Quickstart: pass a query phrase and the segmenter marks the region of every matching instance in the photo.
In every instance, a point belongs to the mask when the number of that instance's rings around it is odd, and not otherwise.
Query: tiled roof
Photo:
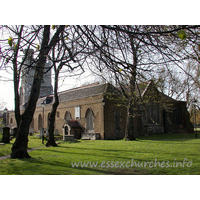
[[[106,85],[108,84],[100,84],[98,85],[97,85],[86,87],[77,88],[63,92],[59,95],[59,98],[60,102],[70,101],[71,100],[78,99],[86,97],[93,96],[104,93],[106,90]]]
[[[106,93],[119,94],[119,90],[110,84],[109,83],[103,84],[94,83],[89,85],[76,88],[67,90],[65,91],[59,92],[58,97],[59,95],[59,101],[62,102],[70,101],[72,100],[79,99],[83,98],[97,95]],[[46,99],[47,98],[53,97],[53,101],[48,104],[52,104],[54,102],[54,98],[53,95],[48,95],[50,96],[43,97],[39,99],[38,99],[37,103],[37,107],[41,107],[41,103],[43,103]]]
[[[59,95],[59,101],[62,102],[70,101],[72,100],[84,98],[101,94],[114,94],[118,95],[120,94],[120,90],[108,83],[104,84],[103,84],[96,83],[92,84],[76,88],[67,90],[65,91],[59,92],[58,97]],[[139,95],[144,96],[145,93],[148,89],[151,83],[154,84],[152,81],[146,81],[148,82],[139,83],[136,87],[136,95],[139,96]],[[43,103],[46,99],[50,98],[48,99],[52,98],[52,102],[48,101],[50,102],[47,104],[51,104],[54,102],[54,98],[53,95],[48,95],[50,96],[43,97],[37,100],[37,107],[41,107],[41,103]],[[160,92],[160,93],[165,100],[170,100],[177,101],[175,100]]]
[[[52,98],[52,101],[49,103],[47,104],[52,104],[54,102],[54,98],[53,95],[49,95],[49,96],[46,96],[38,99],[36,107],[41,107],[41,104],[46,101],[46,98],[47,100],[50,96]]]
[[[83,129],[83,128],[77,120],[68,120],[67,123],[71,128],[79,128]]]

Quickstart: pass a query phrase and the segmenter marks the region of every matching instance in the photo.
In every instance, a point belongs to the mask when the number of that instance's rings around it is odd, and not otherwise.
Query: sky
[[[0,95],[1,93],[0,98],[0,106],[1,110],[2,108],[4,109],[5,107],[9,109],[10,110],[14,109],[14,96],[13,81],[11,81],[12,77],[12,75],[8,73],[3,70],[0,70]],[[7,79],[6,80],[6,81],[3,80]]]
[[[14,97],[13,82],[0,82],[0,95],[1,93],[0,100],[0,104],[4,103],[2,104],[4,104],[3,107],[3,108],[7,107],[10,110],[14,109]]]
[[[98,10],[94,4],[90,4],[89,3],[90,7],[87,6],[90,1],[84,2],[80,1],[76,7],[76,12],[72,9],[66,9],[74,6],[74,1],[70,2],[66,5],[61,8],[59,4],[55,5],[48,5],[48,9],[43,9],[44,12],[41,16],[47,15],[49,17],[40,17],[36,15],[35,10],[38,10],[38,3],[39,3],[40,7],[40,11],[43,7],[46,8],[46,5],[41,4],[41,1],[36,4],[37,1],[31,6],[33,8],[30,11],[28,4],[26,4],[28,9],[23,9],[23,12],[19,12],[15,17],[9,17],[1,18],[0,21],[1,24],[147,24],[151,25],[154,24],[199,24],[199,10],[198,6],[194,7],[197,1],[190,1],[190,4],[183,4],[179,2],[169,1],[163,5],[158,1],[144,1],[134,2],[134,5],[130,6],[130,1],[125,0],[123,3],[110,2],[102,0],[100,4],[98,4]],[[4,82],[0,80],[0,104],[5,101],[7,109],[14,109],[14,97],[13,82]],[[68,81],[64,82],[64,86],[60,88],[59,87],[60,91],[65,90],[74,86],[78,86],[88,81],[86,77],[86,80],[80,79],[76,80],[68,79]],[[19,4],[18,1],[11,1],[12,6],[9,11],[9,13],[15,13],[16,9]],[[1,15],[2,16],[7,16],[7,9],[3,9]],[[7,3],[6,2],[1,6],[7,8]],[[0,70],[0,77],[5,74]],[[53,11],[53,16],[50,11],[51,10]],[[103,11],[103,15],[99,14]],[[96,80],[92,79],[91,82]]]
[[[3,70],[0,70],[0,109],[2,109],[6,108],[9,110],[14,110],[14,89],[13,85],[12,76],[11,72],[8,73]],[[92,83],[97,81],[97,77],[90,75],[92,74],[88,71],[86,71],[83,75],[75,77],[72,77],[62,78],[62,73],[60,73],[61,77],[59,80],[59,88],[58,86],[59,92],[76,87],[78,87],[84,84],[88,83]],[[52,87],[53,85],[53,74],[52,72]],[[6,81],[2,81],[5,80],[6,78]]]

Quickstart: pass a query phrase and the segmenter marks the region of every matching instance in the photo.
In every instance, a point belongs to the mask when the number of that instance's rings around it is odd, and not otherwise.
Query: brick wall
[[[63,133],[62,128],[65,123],[65,114],[67,111],[71,113],[71,116],[74,121],[75,119],[75,108],[76,106],[80,106],[80,119],[77,119],[81,124],[84,128],[86,125],[85,115],[88,108],[92,109],[92,110],[94,114],[94,131],[100,133],[102,140],[103,138],[104,127],[103,124],[103,105],[102,103],[103,95],[96,95],[96,96],[79,99],[64,102],[60,103],[57,109],[58,115],[56,115],[55,128],[55,129],[59,129],[58,130],[61,135]],[[38,107],[35,112],[34,117],[34,131],[38,133],[38,117],[39,115],[43,116],[43,111],[42,107]],[[47,128],[48,120],[47,122],[48,114],[50,113],[52,105],[46,105],[44,109],[44,128]]]

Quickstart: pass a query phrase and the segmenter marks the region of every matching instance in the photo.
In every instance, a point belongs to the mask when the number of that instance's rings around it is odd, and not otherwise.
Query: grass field
[[[11,153],[11,149],[13,144],[15,140],[16,139],[12,139],[9,144],[1,145],[0,146],[0,156],[9,155]],[[44,146],[41,141],[41,139],[39,139],[33,136],[30,136],[29,138],[28,149],[34,148],[37,147]],[[0,142],[2,138],[2,135],[0,135]]]
[[[194,134],[176,134],[166,135],[165,134],[142,137],[135,141],[113,140],[108,141],[100,140],[80,140],[76,142],[62,142],[56,147],[44,147],[28,153],[33,157],[29,159],[8,159],[0,160],[0,174],[38,174],[55,174],[59,175],[76,174],[200,174],[200,139],[195,139]],[[29,139],[29,148],[43,146],[40,139],[30,136]],[[0,156],[10,154],[10,150],[12,146],[13,140],[11,144],[0,145]]]

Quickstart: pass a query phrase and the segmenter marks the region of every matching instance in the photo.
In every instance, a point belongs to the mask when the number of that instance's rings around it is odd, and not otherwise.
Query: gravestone
[[[64,141],[74,141],[74,136],[72,135],[65,135],[64,137]]]
[[[46,137],[49,137],[49,134],[48,129],[44,129],[44,135],[46,135]]]
[[[55,136],[58,136],[59,134],[59,133],[58,129],[55,129]]]
[[[29,129],[29,134],[32,136],[34,133],[34,129],[35,128],[31,127]]]
[[[4,127],[3,130],[3,138],[2,142],[5,143],[10,143],[10,128],[8,127]]]
[[[15,127],[16,128],[11,128],[10,132],[10,136],[16,137],[17,133],[17,128]]]
[[[41,139],[42,137],[42,136],[44,133],[44,129],[42,128],[41,127],[39,131],[40,137]]]
[[[10,136],[14,136],[14,129],[12,127],[10,130]]]

